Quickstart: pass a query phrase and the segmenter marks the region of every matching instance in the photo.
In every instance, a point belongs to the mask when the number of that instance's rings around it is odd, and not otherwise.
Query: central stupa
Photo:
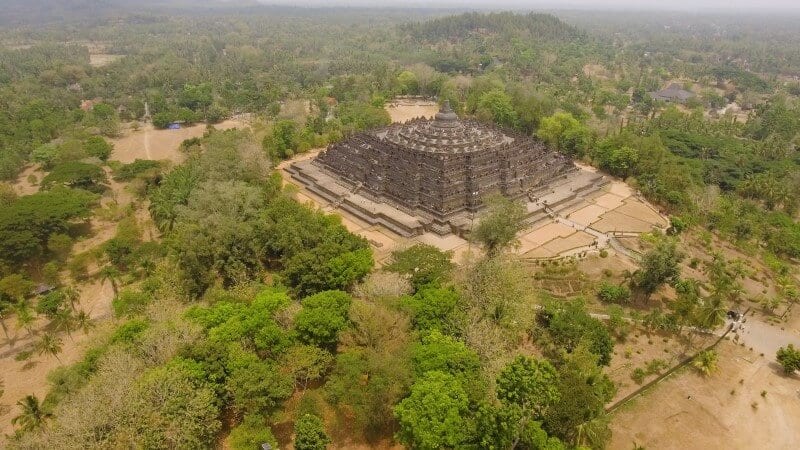
[[[539,140],[477,121],[459,119],[446,101],[433,120],[422,118],[376,130],[359,133],[330,146],[313,160],[294,163],[289,170],[295,179],[307,186],[310,191],[332,202],[334,207],[340,207],[371,223],[380,223],[407,237],[429,231],[442,235],[452,233],[465,234],[487,195],[498,193],[513,198],[528,197],[532,202],[539,190],[549,190],[549,185],[564,180],[577,169],[569,158],[550,149]]]

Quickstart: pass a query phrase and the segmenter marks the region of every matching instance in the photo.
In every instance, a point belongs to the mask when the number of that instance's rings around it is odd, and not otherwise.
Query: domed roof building
[[[452,233],[463,235],[468,232],[475,214],[480,210],[486,197],[498,193],[511,198],[522,198],[534,203],[539,192],[551,192],[551,185],[564,183],[579,171],[569,158],[549,148],[541,141],[490,125],[470,120],[460,120],[446,102],[433,120],[423,118],[357,134],[330,146],[313,160],[294,163],[289,170],[293,177],[305,185],[314,193],[370,223],[381,224],[406,237],[431,231],[441,235]],[[529,207],[529,212],[544,214],[547,204]],[[594,175],[580,185],[595,185],[602,177]],[[574,186],[567,191],[575,192]]]

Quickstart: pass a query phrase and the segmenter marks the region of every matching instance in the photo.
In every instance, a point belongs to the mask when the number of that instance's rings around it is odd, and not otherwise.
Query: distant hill
[[[403,28],[417,39],[430,41],[459,40],[464,39],[476,34],[497,34],[510,33],[514,36],[536,39],[542,41],[570,41],[583,38],[585,34],[574,27],[549,14],[531,13],[523,15],[506,12],[501,13],[481,14],[474,12],[427,21],[422,23],[405,25]]]

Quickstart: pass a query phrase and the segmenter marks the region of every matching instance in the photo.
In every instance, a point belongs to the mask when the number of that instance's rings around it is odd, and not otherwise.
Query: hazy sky
[[[800,0],[562,0],[429,0],[258,0],[263,3],[272,4],[287,4],[299,6],[369,6],[450,7],[483,8],[500,9],[504,8],[527,9],[545,8],[550,9],[571,9],[575,8],[586,9],[664,9],[693,11],[714,9],[731,12],[759,10],[800,10]]]

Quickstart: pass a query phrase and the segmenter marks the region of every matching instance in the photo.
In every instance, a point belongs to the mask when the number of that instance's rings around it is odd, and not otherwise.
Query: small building
[[[666,88],[659,91],[649,93],[652,99],[660,101],[679,103],[684,103],[695,96],[696,94],[686,90],[678,83],[672,83]]]

